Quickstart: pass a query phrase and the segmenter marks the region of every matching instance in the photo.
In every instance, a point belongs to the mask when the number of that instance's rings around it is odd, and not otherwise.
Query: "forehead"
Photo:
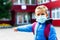
[[[46,10],[44,6],[37,6],[35,12],[35,14],[46,14]]]
[[[38,6],[35,11],[36,12],[45,12],[46,10],[42,7]]]

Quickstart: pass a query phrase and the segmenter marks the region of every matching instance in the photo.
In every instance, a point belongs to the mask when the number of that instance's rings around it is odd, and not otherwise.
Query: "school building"
[[[48,11],[49,15],[50,16],[48,17],[53,19],[52,24],[55,26],[60,26],[60,0],[12,0],[13,3],[12,10],[13,15],[14,13],[13,20],[17,25],[23,24],[27,24],[32,23],[35,21],[35,16],[34,18],[35,14],[34,16],[35,13],[34,13],[36,6],[41,5],[46,5],[47,6],[49,10]]]
[[[11,17],[12,15],[12,19],[13,20],[9,21],[10,24],[14,25],[27,24],[33,23],[35,20],[35,15],[34,14],[36,13],[34,13],[36,6],[40,5],[44,5],[48,7],[49,18],[52,18],[53,19],[52,24],[55,26],[60,26],[60,0],[12,0],[13,4],[12,8],[11,9],[11,15],[12,13]],[[4,20],[4,22],[5,22],[5,21]],[[7,22],[7,23],[8,23],[8,22]]]

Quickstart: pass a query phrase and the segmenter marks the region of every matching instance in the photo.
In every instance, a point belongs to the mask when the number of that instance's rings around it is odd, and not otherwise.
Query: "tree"
[[[0,19],[4,18],[8,18],[9,20],[10,16],[10,11],[12,4],[13,3],[9,0],[0,0]]]

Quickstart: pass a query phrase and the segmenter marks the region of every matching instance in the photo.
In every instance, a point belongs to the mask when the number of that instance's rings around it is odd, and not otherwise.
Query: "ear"
[[[48,15],[47,11],[45,11],[46,13],[46,17],[48,17]]]

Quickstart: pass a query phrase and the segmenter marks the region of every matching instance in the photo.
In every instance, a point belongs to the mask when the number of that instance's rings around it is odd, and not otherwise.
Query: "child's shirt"
[[[44,33],[45,23],[41,24],[37,22],[35,27],[34,32],[35,33],[34,36],[34,40],[46,40],[45,35],[44,37]],[[28,24],[30,25],[20,26],[16,29],[19,31],[26,32],[32,32],[32,24]],[[56,33],[54,28],[51,24],[50,30],[49,37],[48,35],[48,40],[56,40]]]

